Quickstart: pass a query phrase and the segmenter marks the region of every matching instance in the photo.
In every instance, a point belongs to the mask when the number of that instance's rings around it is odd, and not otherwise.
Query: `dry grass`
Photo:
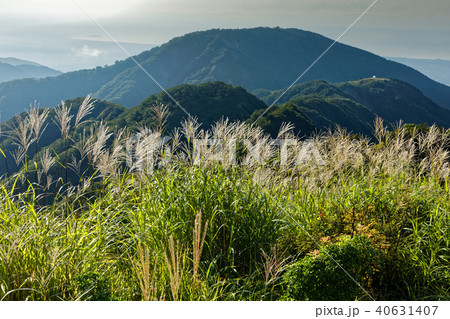
[[[55,120],[64,144],[64,156],[45,149],[33,159],[36,164],[36,183],[29,183],[28,151],[45,134],[49,110],[31,109],[25,117],[18,117],[8,134],[17,147],[13,155],[21,170],[1,186],[0,201],[0,256],[5,262],[0,266],[1,296],[6,299],[69,299],[73,297],[71,289],[76,290],[74,278],[93,269],[111,281],[115,294],[124,300],[139,295],[143,300],[228,299],[282,299],[282,278],[289,261],[301,258],[311,251],[313,244],[297,227],[300,223],[315,236],[337,242],[343,236],[364,235],[385,252],[408,260],[410,277],[420,283],[420,291],[409,292],[408,297],[447,296],[445,283],[448,278],[449,145],[450,133],[434,126],[424,131],[401,124],[389,131],[380,118],[373,124],[376,143],[366,138],[356,138],[341,128],[313,136],[307,140],[298,138],[289,124],[282,125],[275,142],[260,128],[243,123],[221,120],[205,131],[193,120],[187,120],[171,133],[171,141],[163,138],[169,110],[160,104],[154,108],[155,127],[141,128],[136,132],[110,130],[106,123],[97,123],[75,137],[76,128],[86,123],[85,119],[93,110],[94,101],[88,95],[75,116],[70,113],[71,107],[63,103],[55,111]],[[40,200],[52,188],[56,199],[50,203]],[[128,287],[126,277],[137,276],[136,287]],[[296,219],[297,225],[278,209],[279,204]],[[137,251],[137,257],[129,257],[133,266],[122,261],[131,251]],[[78,178],[69,181],[67,171],[69,167]],[[65,169],[65,176],[56,175],[58,166]],[[14,189],[22,178],[25,188]],[[192,263],[186,261],[192,252]]]
[[[154,264],[153,270],[151,270],[151,263],[149,250],[147,246],[143,247],[142,243],[139,242],[137,247],[139,260],[134,262],[133,265],[137,275],[139,282],[143,299],[145,301],[153,301],[158,300],[158,288],[157,283],[156,272],[157,270],[158,258],[155,259]]]
[[[205,244],[206,233],[208,226],[209,221],[207,219],[202,231],[202,214],[200,211],[196,216],[194,224],[193,237],[193,280],[194,290],[197,285],[198,274],[201,258],[204,242]]]
[[[164,249],[164,257],[167,270],[169,274],[170,284],[171,291],[173,300],[175,301],[179,300],[179,292],[181,281],[182,272],[181,263],[184,258],[182,245],[181,247],[178,242],[175,247],[174,239],[172,235],[171,235],[168,241],[168,247],[169,253],[168,255],[166,249]]]
[[[265,251],[261,251],[264,259],[263,268],[264,266],[265,285],[267,286],[279,279],[281,274],[282,274],[286,267],[288,260],[283,258],[282,254],[279,253],[276,247],[272,247],[270,253],[266,253]]]

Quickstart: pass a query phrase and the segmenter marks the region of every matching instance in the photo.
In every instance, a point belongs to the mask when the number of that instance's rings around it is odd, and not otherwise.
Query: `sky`
[[[128,57],[108,36],[104,30],[121,43],[130,54],[134,55],[166,42],[173,38],[190,32],[215,28],[245,28],[261,26],[295,28],[316,32],[333,39],[337,39],[374,0],[183,0],[0,0],[0,57],[13,57],[30,60],[63,71],[67,71],[106,65]],[[384,56],[442,59],[450,60],[450,0],[379,0],[339,41]]]

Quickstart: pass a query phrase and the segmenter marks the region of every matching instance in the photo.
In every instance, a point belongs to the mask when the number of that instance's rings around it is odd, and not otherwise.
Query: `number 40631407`
[[[383,306],[385,307],[379,306],[376,310],[376,312],[380,315],[400,315],[398,316],[407,315],[412,316],[417,315],[421,316],[422,315],[426,315],[426,316],[430,315],[433,316],[437,313],[438,306]]]

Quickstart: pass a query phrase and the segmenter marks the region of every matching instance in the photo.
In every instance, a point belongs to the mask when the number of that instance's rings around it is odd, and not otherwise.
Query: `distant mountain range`
[[[241,86],[250,91],[259,89],[272,90],[281,89],[291,84],[333,41],[318,34],[296,29],[263,28],[236,30],[212,30],[192,33],[174,39],[163,45],[144,52],[134,57],[163,87],[168,88],[183,84],[196,84],[214,81],[218,81]],[[18,80],[0,84],[0,111],[5,120],[20,112],[36,99],[44,106],[54,106],[62,99],[69,99],[93,93],[95,97],[129,107],[137,105],[151,94],[162,91],[130,58],[110,66],[67,73],[54,78]],[[450,108],[450,87],[432,80],[414,69],[359,49],[338,43],[299,81],[304,82],[321,79],[334,83],[355,80],[375,76],[382,78],[396,78],[415,86],[438,105]]]
[[[386,57],[390,60],[398,62],[409,66],[421,72],[432,79],[439,82],[444,84],[450,86],[450,60],[434,59],[415,59],[399,57]]]
[[[33,62],[14,58],[0,58],[0,82],[10,81],[18,79],[32,78],[36,79],[55,76],[62,74],[61,72]]]
[[[26,65],[39,66],[43,66],[37,63],[25,60],[15,58],[11,57],[3,58],[0,57],[0,63],[4,63],[9,64],[13,66]]]
[[[378,78],[368,78],[359,80],[332,84],[322,80],[310,82],[294,86],[279,100],[279,104],[273,107],[256,122],[274,136],[283,121],[294,123],[302,135],[310,135],[313,129],[317,131],[331,129],[338,125],[346,129],[350,132],[368,136],[372,136],[373,123],[376,117],[384,119],[386,124],[393,125],[401,120],[406,123],[437,125],[450,129],[450,110],[440,107],[416,88],[403,81]],[[261,98],[270,105],[283,91],[273,91]],[[257,120],[263,112],[259,110],[252,115],[251,121]],[[314,129],[309,125],[314,124]]]

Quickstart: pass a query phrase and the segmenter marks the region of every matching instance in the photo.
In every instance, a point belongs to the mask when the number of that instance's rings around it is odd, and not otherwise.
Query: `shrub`
[[[370,286],[371,277],[376,270],[379,263],[380,253],[371,243],[366,237],[358,236],[351,239],[346,238],[342,241],[312,252],[296,263],[290,266],[284,276],[285,281],[287,285],[287,297],[291,299],[300,300],[313,300],[317,301],[332,300],[352,300],[359,299],[364,296],[364,291],[350,278],[349,274],[361,285],[366,287]],[[346,273],[336,264],[339,263],[348,273]]]

